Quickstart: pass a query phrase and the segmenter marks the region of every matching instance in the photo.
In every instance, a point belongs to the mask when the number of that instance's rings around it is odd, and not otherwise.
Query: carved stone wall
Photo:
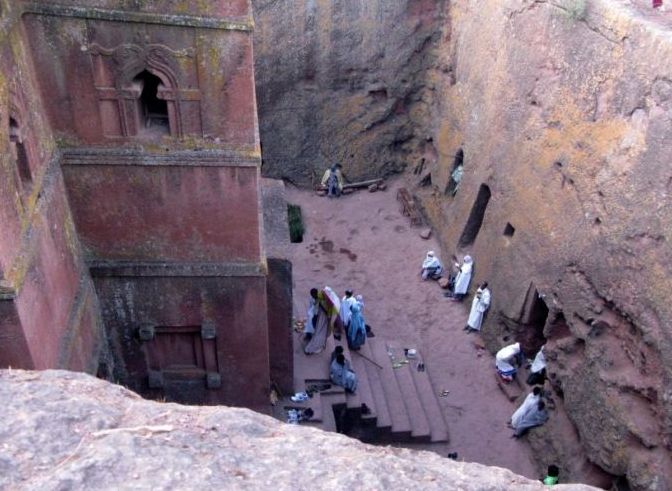
[[[263,229],[259,183],[260,158],[253,71],[250,6],[248,0],[224,0],[195,4],[175,1],[135,2],[98,0],[53,2],[20,0],[3,12],[14,37],[0,40],[5,52],[21,53],[18,75],[3,95],[12,116],[7,142],[17,163],[23,153],[30,166],[6,165],[12,187],[1,207],[8,220],[8,236],[0,238],[1,325],[12,324],[0,336],[0,362],[31,368],[63,367],[94,372],[118,380],[148,396],[194,403],[244,405],[261,409],[267,405],[270,374],[267,299],[267,267],[262,244]],[[29,220],[54,225],[46,235],[25,225]]]
[[[439,64],[450,68],[437,80],[436,91],[444,96],[433,110],[434,139],[438,152],[438,165],[431,167],[432,188],[421,192],[424,205],[444,244],[444,255],[470,253],[475,259],[475,283],[487,280],[494,295],[483,333],[491,351],[518,339],[530,357],[544,340],[553,386],[576,430],[554,418],[539,439],[532,437],[537,452],[558,456],[579,480],[587,473],[575,457],[581,447],[591,462],[615,476],[625,476],[633,489],[668,489],[672,487],[672,399],[669,388],[672,377],[670,326],[672,315],[668,292],[672,289],[672,257],[670,253],[670,192],[672,44],[669,35],[669,19],[641,5],[597,0],[590,2],[548,1],[485,2],[453,1],[447,13],[452,20],[441,48]],[[479,229],[469,245],[458,246],[484,184],[491,192]],[[455,195],[448,191],[458,152],[463,151],[463,178]]]

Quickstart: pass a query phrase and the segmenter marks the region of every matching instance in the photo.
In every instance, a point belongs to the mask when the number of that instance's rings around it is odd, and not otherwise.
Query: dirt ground
[[[461,460],[504,467],[527,477],[538,478],[527,442],[511,439],[512,431],[505,425],[516,407],[498,389],[494,375],[494,358],[485,351],[481,357],[473,342],[478,338],[463,331],[468,313],[466,304],[460,304],[445,298],[436,281],[423,282],[419,275],[420,265],[428,250],[435,250],[441,259],[452,257],[452,251],[440,251],[437,241],[421,239],[418,228],[412,228],[407,218],[401,215],[395,192],[404,183],[399,180],[388,183],[387,191],[371,193],[365,190],[336,199],[316,196],[313,192],[288,187],[287,195],[289,203],[301,205],[306,231],[303,243],[292,244],[291,255],[294,270],[295,316],[305,318],[309,288],[329,285],[341,295],[347,287],[364,296],[366,322],[372,326],[374,332],[388,340],[395,340],[409,347],[417,347],[423,354],[435,391],[449,390],[449,396],[439,398],[450,433],[450,451],[457,451]]]

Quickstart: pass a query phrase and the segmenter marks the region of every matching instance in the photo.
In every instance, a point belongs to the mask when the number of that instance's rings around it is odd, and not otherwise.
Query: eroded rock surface
[[[553,451],[567,463],[581,446],[590,461],[614,476],[623,476],[634,490],[672,490],[672,395],[669,388],[672,377],[670,326],[672,319],[672,255],[670,251],[670,188],[672,47],[668,18],[640,2],[558,0],[473,3],[467,0],[450,2],[450,38],[440,47],[440,62],[452,67],[453,77],[435,79],[444,103],[433,116],[439,164],[432,169],[433,193],[421,191],[424,206],[448,251],[472,254],[476,259],[475,281],[489,280],[494,299],[482,334],[493,352],[513,339],[519,340],[530,358],[544,341],[553,384],[577,433],[569,425],[545,428],[550,433],[535,448]],[[463,178],[454,198],[449,191],[458,153],[463,156]]]
[[[303,185],[317,182],[325,168],[335,162],[343,163],[345,175],[353,179],[382,176],[402,170],[408,164],[408,155],[422,152],[428,162],[436,160],[436,153],[423,128],[426,124],[431,94],[425,83],[426,70],[434,64],[433,48],[439,39],[444,0],[367,1],[363,2],[299,0],[286,1],[254,0],[255,32],[255,69],[264,175],[284,178]]]
[[[223,407],[192,407],[148,401],[125,389],[83,374],[61,371],[30,372],[0,370],[0,400],[7,401],[0,427],[0,489],[220,489],[271,489],[275,490],[330,489],[543,490],[544,486],[503,469],[448,460],[431,453],[366,445],[344,436],[286,424],[248,410]],[[595,489],[582,485],[564,485],[557,488],[583,490]]]

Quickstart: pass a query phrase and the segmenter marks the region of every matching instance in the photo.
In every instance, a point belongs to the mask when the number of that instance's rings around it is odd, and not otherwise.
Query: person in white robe
[[[463,260],[462,264],[460,265],[456,263],[455,266],[459,268],[455,281],[453,296],[456,300],[460,300],[467,294],[472,274],[474,262],[470,255],[466,255]]]
[[[544,346],[542,346],[536,355],[534,359],[530,368],[530,374],[528,375],[527,382],[530,385],[544,385],[546,378],[546,362],[544,352]]]
[[[317,320],[318,310],[318,302],[317,304],[318,290],[314,287],[310,292],[309,304],[307,312],[307,318],[304,329],[305,338],[308,342],[311,339],[315,332],[315,325]]]
[[[535,387],[532,392],[527,395],[524,401],[521,405],[513,414],[511,418],[510,423],[511,427],[515,428],[519,425],[520,421],[529,408],[537,404],[541,399],[542,391],[541,387]]]
[[[516,375],[517,369],[514,363],[520,364],[521,350],[520,343],[515,343],[504,347],[497,352],[496,357],[496,369],[501,378],[506,381],[512,381],[514,376]]]
[[[491,294],[488,288],[488,283],[484,282],[478,288],[473,300],[465,331],[472,332],[480,331],[485,313],[489,309],[491,298]]]
[[[356,301],[355,296],[354,298],[352,290],[346,290],[344,296],[341,301],[340,310],[339,314],[342,322],[343,327],[346,332],[350,323],[351,317],[351,307]]]
[[[432,279],[438,279],[441,277],[443,269],[440,260],[436,256],[434,251],[428,251],[425,259],[422,264],[421,272],[421,276],[423,280]]]
[[[344,356],[343,354],[337,354],[335,358],[331,363],[330,368],[330,377],[332,382],[337,385],[344,387],[348,392],[355,393],[357,386],[357,377],[355,373],[351,368],[350,363]]]
[[[518,438],[522,436],[528,430],[533,427],[542,425],[549,420],[548,412],[545,407],[545,403],[543,400],[539,400],[536,405],[530,406],[522,415],[518,423],[514,428],[515,431],[513,437]]]

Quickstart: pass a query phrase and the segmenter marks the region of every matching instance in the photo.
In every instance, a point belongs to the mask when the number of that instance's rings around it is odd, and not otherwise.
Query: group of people
[[[327,340],[332,334],[336,340],[341,340],[344,331],[349,349],[357,352],[366,341],[367,335],[367,328],[363,314],[364,302],[362,295],[354,295],[351,289],[346,290],[344,295],[340,300],[332,288],[326,286],[321,290],[311,288],[306,323],[304,330],[305,339],[304,353],[309,355],[320,353],[326,346]],[[349,362],[344,355],[342,346],[337,346],[330,359],[330,378],[333,383],[343,387],[349,392],[355,392],[357,385],[357,377]]]
[[[445,294],[457,301],[461,301],[467,296],[473,271],[474,263],[473,259],[470,255],[466,255],[461,263],[455,263],[454,265],[457,270],[456,274],[451,274],[448,280],[448,285],[449,291]],[[476,332],[480,331],[485,314],[489,307],[491,302],[491,293],[486,282],[479,284],[475,295],[473,299],[468,319],[464,329],[468,332]],[[434,251],[428,251],[421,268],[421,279],[426,280],[430,279],[437,280],[443,278],[444,270],[440,260],[436,255]]]
[[[542,397],[542,387],[535,387],[533,391],[512,417],[510,424],[514,429],[516,438],[522,436],[529,428],[544,424],[548,419],[546,404]],[[500,349],[495,356],[495,364],[497,372],[503,381],[508,382],[513,381],[519,367],[524,363],[525,359],[520,343],[516,342]],[[464,329],[469,332],[480,332],[485,314],[491,304],[491,293],[486,282],[482,282],[478,287],[473,298],[467,322]],[[456,274],[450,276],[448,280],[449,291],[447,295],[460,302],[467,295],[473,271],[474,263],[472,256],[466,255],[461,263],[454,263],[457,270]],[[434,251],[428,251],[421,268],[421,278],[425,280],[431,279],[438,280],[444,276],[443,266]],[[531,365],[530,372],[527,382],[531,385],[544,384],[546,376],[546,362],[542,346]]]

